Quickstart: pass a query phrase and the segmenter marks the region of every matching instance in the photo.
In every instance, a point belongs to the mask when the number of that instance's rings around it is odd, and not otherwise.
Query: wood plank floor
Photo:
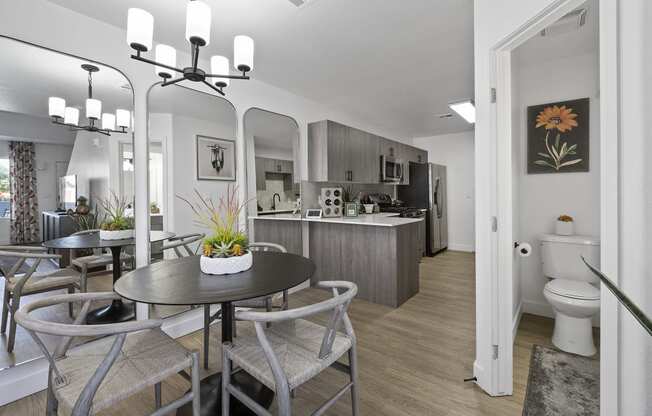
[[[461,382],[463,378],[471,376],[474,357],[475,307],[474,257],[470,253],[446,252],[433,258],[425,258],[421,265],[421,284],[420,293],[397,310],[359,300],[353,301],[350,314],[359,342],[358,352],[360,371],[361,415],[467,416],[484,415],[521,416],[531,348],[534,343],[549,345],[554,321],[525,314],[519,328],[515,348],[515,375],[514,396],[494,398],[488,396],[475,385]],[[294,415],[309,415],[320,402],[335,392],[345,381],[344,375],[330,369],[300,388],[293,403]],[[146,391],[101,414],[110,415],[131,415],[146,414],[153,410],[153,392]],[[0,408],[0,415],[42,415],[45,407],[45,394],[41,392]],[[164,383],[163,392],[164,402],[177,397],[188,388],[188,383],[180,377],[173,377]],[[306,289],[291,296],[291,307],[326,299],[327,293],[314,289]],[[221,364],[218,359],[219,327],[212,330],[212,352],[210,373],[220,370]],[[350,401],[347,395],[326,414],[333,415],[350,415]],[[189,348],[201,350],[201,334],[194,333],[180,339]],[[315,321],[322,321],[324,316],[316,316]]]

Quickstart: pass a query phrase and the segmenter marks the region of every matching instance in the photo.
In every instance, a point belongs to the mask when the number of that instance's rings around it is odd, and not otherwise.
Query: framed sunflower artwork
[[[590,107],[589,98],[583,98],[574,100],[531,106],[527,107],[527,174],[582,172],[589,172],[589,113]]]

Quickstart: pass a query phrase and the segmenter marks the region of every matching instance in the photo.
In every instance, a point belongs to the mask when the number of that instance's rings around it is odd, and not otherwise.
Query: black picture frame
[[[203,135],[196,135],[195,145],[196,159],[196,176],[197,180],[203,180],[226,181],[232,182],[236,181],[237,167],[236,140],[219,138]]]

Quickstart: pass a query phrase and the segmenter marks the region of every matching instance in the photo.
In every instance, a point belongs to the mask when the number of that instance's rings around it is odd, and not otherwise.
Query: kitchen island
[[[285,214],[269,215],[254,217],[254,241],[276,242],[297,251],[299,241],[304,253],[315,262],[316,269],[311,284],[324,280],[347,280],[358,284],[358,298],[393,307],[399,306],[419,291],[419,264],[425,238],[425,218],[402,218],[390,213],[377,214],[363,214],[357,217],[315,218],[303,218],[299,215]],[[302,244],[305,237],[307,244]]]

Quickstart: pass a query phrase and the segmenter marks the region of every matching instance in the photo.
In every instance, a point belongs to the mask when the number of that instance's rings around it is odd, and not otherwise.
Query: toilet
[[[555,317],[555,323],[552,341],[555,346],[561,350],[572,353],[585,356],[593,356],[596,352],[592,331],[592,317],[598,313],[600,308],[600,296],[599,281],[581,260],[582,255],[591,265],[599,265],[600,255],[599,238],[584,236],[566,236],[547,234],[540,237],[541,247],[541,254],[544,276],[549,279],[543,290],[544,296],[552,307]]]

